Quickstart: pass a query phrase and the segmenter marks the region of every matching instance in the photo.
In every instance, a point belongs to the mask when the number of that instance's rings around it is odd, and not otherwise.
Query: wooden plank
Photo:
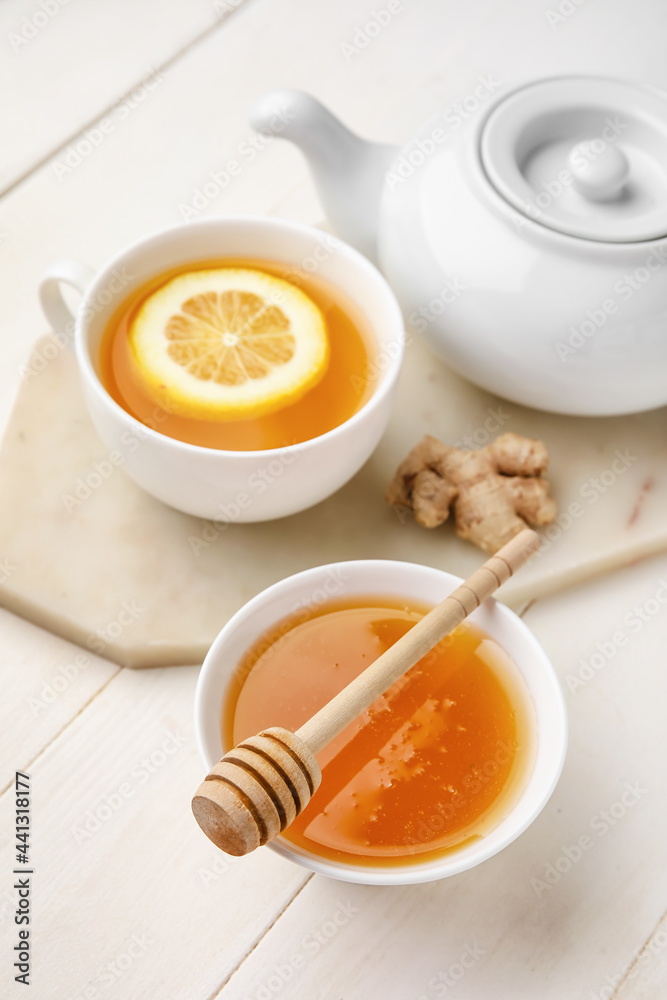
[[[542,815],[518,841],[482,866],[454,878],[420,886],[378,889],[314,878],[220,992],[220,1000],[258,999],[277,992],[281,978],[291,1000],[376,996],[483,1000],[498,993],[499,982],[514,1000],[560,1000],[564,997],[608,998],[608,980],[632,970],[642,954],[639,971],[618,996],[635,999],[661,996],[657,982],[664,982],[667,935],[660,921],[667,897],[667,848],[662,832],[667,821],[664,769],[663,709],[667,688],[663,652],[667,638],[667,559],[660,558],[533,607],[525,616],[550,655],[567,691],[569,675],[589,675],[580,662],[598,664],[597,655],[610,655],[591,678],[568,694],[571,733],[569,754],[561,782]],[[618,629],[626,629],[627,642],[610,649]]]
[[[608,974],[607,981],[602,988],[608,992],[609,996],[621,1000],[651,1000],[662,996],[667,982],[667,914],[665,914],[629,968]],[[602,993],[600,1000],[606,995]]]
[[[217,989],[308,878],[308,873],[266,850],[240,863],[221,854],[202,834],[191,815],[189,801],[203,774],[192,734],[191,709],[196,673],[191,667],[144,673],[123,670],[30,767],[32,801],[33,935],[34,957],[32,983],[35,996],[93,1000],[113,995],[169,997],[186,996],[194,1000],[205,1000]],[[0,854],[3,873],[14,869],[13,788],[0,800],[0,826],[4,832]],[[10,954],[16,929],[11,918],[11,884],[5,880],[0,899],[5,957]],[[17,991],[2,990],[2,996],[22,995]],[[7,961],[1,975],[9,982]]]
[[[20,181],[22,177],[104,113],[118,128],[134,102],[144,100],[140,90],[132,97],[144,77],[166,63],[217,23],[219,16],[212,0],[191,0],[186,4],[173,0],[143,0],[142,4],[125,0],[96,0],[95,4],[79,0],[6,0],[0,7],[0,37],[4,53],[0,65],[0,88],[5,97],[0,108],[0,135],[4,149],[0,171],[0,192]],[[235,5],[219,4],[219,9],[231,11]]]
[[[95,696],[119,670],[117,666],[27,623],[0,609],[0,633],[2,640],[0,659],[0,703],[3,707],[0,728],[0,790],[4,790],[13,779],[15,770],[25,768]]]

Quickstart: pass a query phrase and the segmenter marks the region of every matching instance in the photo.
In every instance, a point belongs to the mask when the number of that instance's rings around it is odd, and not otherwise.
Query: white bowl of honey
[[[530,630],[513,612],[491,598],[418,663],[318,755],[323,781],[310,804],[269,848],[315,872],[351,882],[387,885],[430,881],[465,871],[498,853],[530,825],[548,801],[560,774],[567,745],[566,711],[560,686],[549,660]],[[234,745],[265,728],[278,725],[294,731],[462,581],[449,573],[422,565],[382,560],[360,560],[317,567],[282,580],[249,601],[222,629],[206,657],[198,682],[195,704],[195,725],[200,753],[207,771]]]

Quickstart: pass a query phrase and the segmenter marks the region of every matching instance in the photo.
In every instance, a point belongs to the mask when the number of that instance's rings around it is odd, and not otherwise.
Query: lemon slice
[[[129,343],[135,376],[148,395],[171,413],[192,418],[221,420],[246,419],[268,414],[296,402],[322,378],[329,362],[329,343],[323,314],[311,299],[293,284],[264,272],[232,267],[188,272],[171,279],[146,299],[129,327]]]

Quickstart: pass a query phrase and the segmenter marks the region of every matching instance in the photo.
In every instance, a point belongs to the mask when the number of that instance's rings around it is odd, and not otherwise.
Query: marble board
[[[249,525],[208,523],[177,512],[144,493],[117,467],[112,465],[85,412],[74,358],[47,336],[38,341],[23,371],[23,380],[0,453],[0,605],[125,667],[144,667],[200,663],[217,632],[244,602],[277,579],[317,564],[357,558],[386,558],[425,563],[465,576],[484,558],[477,549],[456,537],[451,522],[429,532],[386,506],[383,494],[398,462],[425,432],[461,446],[481,446],[506,429],[545,440],[551,453],[550,482],[559,507],[558,521],[544,532],[542,552],[502,592],[502,601],[519,612],[538,597],[667,548],[667,413],[663,410],[629,417],[598,419],[561,417],[530,410],[492,396],[455,375],[420,342],[410,336],[395,412],[379,448],[359,474],[333,497],[306,512],[278,521]]]

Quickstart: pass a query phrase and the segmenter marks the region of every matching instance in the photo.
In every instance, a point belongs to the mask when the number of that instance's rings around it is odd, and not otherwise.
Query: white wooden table
[[[564,681],[571,723],[570,750],[560,785],[538,822],[509,849],[474,871],[437,883],[405,888],[365,888],[314,877],[267,851],[229,862],[206,841],[189,815],[189,797],[201,776],[192,730],[193,667],[132,673],[99,658],[83,671],[72,667],[78,649],[5,612],[0,612],[0,997],[30,996],[44,1000],[166,998],[252,1000],[499,998],[510,1000],[643,1000],[667,996],[667,812],[664,798],[667,611],[653,601],[667,575],[664,556],[532,606],[525,615]],[[39,274],[55,258],[75,256],[96,266],[130,240],[179,219],[199,188],[234,155],[250,133],[244,111],[255,96],[272,86],[297,86],[315,92],[361,134],[396,142],[440,107],[463,99],[488,73],[503,84],[566,71],[624,75],[667,87],[665,0],[402,0],[388,24],[364,46],[363,28],[384,0],[68,0],[5,0],[0,7],[0,281],[0,422],[6,422],[32,340],[45,331],[35,295]],[[258,212],[318,223],[322,214],[299,153],[278,141],[264,148],[201,213]],[[19,769],[32,780],[32,964],[30,992],[15,982],[14,774]],[[627,616],[638,622],[621,648],[610,639]],[[84,142],[105,116],[114,124],[97,144]]]

